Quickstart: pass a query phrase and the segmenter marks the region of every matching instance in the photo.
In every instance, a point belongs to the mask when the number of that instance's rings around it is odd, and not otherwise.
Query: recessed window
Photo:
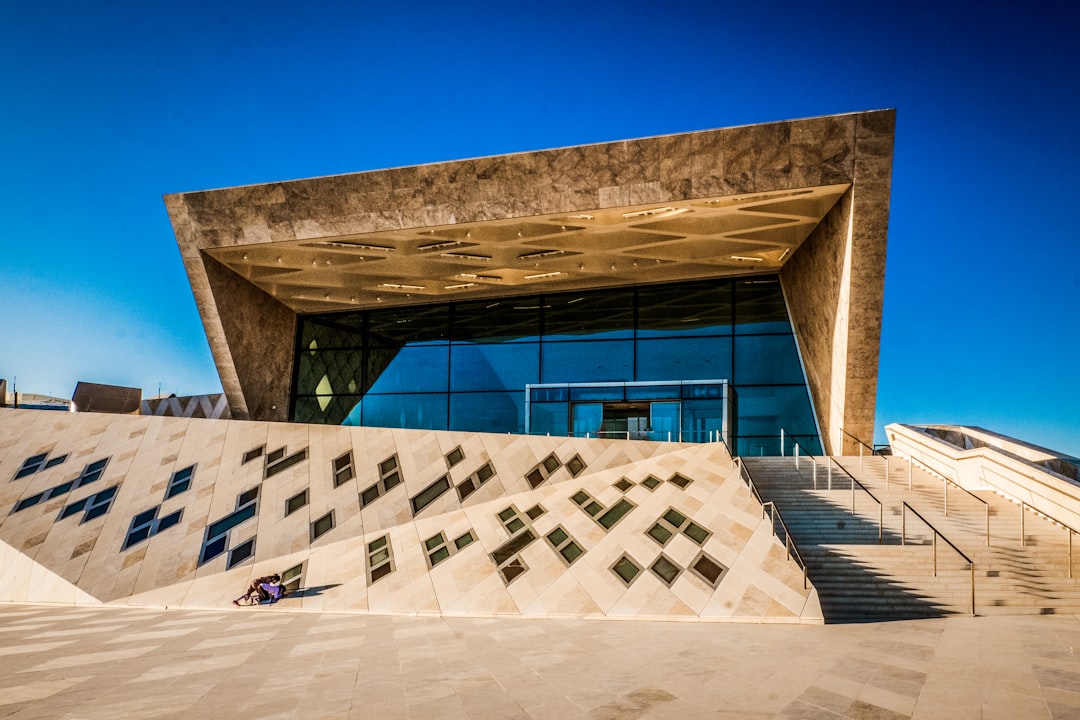
[[[546,539],[569,566],[585,552],[581,547],[567,532],[561,525],[555,528],[546,535]]]
[[[307,459],[307,447],[290,455],[284,456],[285,449],[283,448],[266,456],[266,466],[264,472],[264,477],[268,479],[279,473],[304,461]]]
[[[676,472],[667,480],[681,489],[684,489],[693,481],[679,473]]]
[[[567,461],[566,466],[572,477],[576,477],[581,474],[586,467],[586,465],[579,454],[575,454],[571,459]]]
[[[35,495],[21,499],[14,507],[12,512],[18,512],[42,502],[67,493],[75,489],[96,481],[101,477],[110,458],[106,458],[89,464],[85,467],[78,477],[55,486]],[[60,520],[78,511],[74,511],[66,515],[61,512]]]
[[[318,519],[311,524],[311,540],[314,541],[334,528],[334,519],[333,510]]]
[[[677,578],[682,571],[682,568],[669,559],[665,555],[661,554],[649,568],[669,587]]]
[[[721,580],[727,568],[705,553],[703,552],[691,563],[690,568],[692,572],[711,586],[715,588]]]
[[[229,534],[231,529],[256,516],[259,487],[257,486],[239,494],[237,501],[237,509],[233,512],[207,526],[198,564],[203,564],[227,551],[229,546]]]
[[[543,515],[546,511],[541,505],[537,504],[530,508],[525,511],[526,514],[530,520],[534,520],[539,517]]]
[[[618,501],[609,509],[597,518],[597,522],[608,531],[623,518],[628,513],[636,506],[632,503],[624,498]]]
[[[241,464],[245,464],[262,456],[265,446],[259,446],[244,453]]]
[[[628,556],[624,554],[612,565],[611,570],[628,586],[636,579],[641,571],[641,567]]]
[[[640,484],[644,486],[651,491],[652,491],[661,484],[661,480],[652,475],[648,475],[644,480],[642,480]]]
[[[562,464],[554,454],[550,454],[537,465],[526,473],[525,477],[531,488],[535,489],[549,478]]]
[[[445,456],[446,463],[448,468],[452,468],[464,459],[464,454],[460,446],[458,446]]]
[[[384,577],[393,571],[393,562],[392,549],[387,535],[383,536],[369,543],[367,547],[367,562],[369,577],[369,585]]]
[[[253,537],[239,544],[234,548],[230,550],[227,562],[227,569],[230,569],[253,557],[255,552],[255,538]]]
[[[284,571],[281,575],[280,582],[285,588],[286,594],[292,594],[299,590],[303,577],[304,563],[300,563]]]
[[[489,461],[483,465],[474,473],[457,485],[457,489],[460,500],[463,501],[491,478],[495,475],[493,467]]]
[[[71,504],[62,509],[58,519],[63,519],[80,512],[84,512],[82,524],[108,513],[119,486],[114,485],[84,499]]]
[[[378,470],[380,477],[378,481],[360,493],[360,507],[366,507],[383,495],[402,483],[397,456],[394,455],[379,463]]]
[[[448,475],[444,475],[424,489],[410,500],[412,507],[414,516],[418,514],[449,490],[451,486]]]
[[[536,535],[530,530],[526,529],[503,544],[494,550],[491,555],[497,566],[501,566],[507,562],[536,539]]]
[[[615,487],[624,493],[631,489],[635,484],[625,478],[621,478],[621,479],[614,483],[614,487]]]
[[[285,516],[287,516],[307,505],[309,501],[309,494],[308,489],[304,489],[304,490],[289,498],[286,502]]]
[[[516,578],[527,571],[528,567],[522,558],[516,556],[498,569],[500,574],[506,584],[510,584]]]
[[[177,495],[190,489],[195,468],[195,464],[173,473],[170,479],[164,495],[164,499],[169,499]]]
[[[698,545],[703,545],[711,535],[710,531],[691,521],[682,513],[670,507],[645,534],[649,536],[662,546],[666,544],[674,534],[680,531]]]
[[[136,515],[133,519],[121,549],[123,551],[179,523],[182,517],[183,509],[178,510],[166,516],[159,518],[157,516],[161,506],[156,506]]]
[[[350,451],[333,460],[333,484],[335,488],[340,486],[355,476],[352,452]]]
[[[39,471],[45,470],[65,462],[70,455],[66,454],[48,459],[48,453],[37,454],[26,459],[13,478],[15,480],[31,475]]]
[[[445,534],[441,532],[424,541],[425,551],[428,561],[429,567],[434,567],[473,542],[474,538],[470,530],[456,538],[453,543],[448,543]]]

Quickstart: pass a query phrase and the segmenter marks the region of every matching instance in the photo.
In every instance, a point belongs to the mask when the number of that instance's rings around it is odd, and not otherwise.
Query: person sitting
[[[263,589],[263,585],[277,585],[280,581],[280,577],[277,573],[272,575],[260,577],[252,580],[244,594],[231,602],[235,605],[240,606],[242,600],[244,604],[256,604],[271,599],[271,593]]]
[[[267,595],[271,604],[276,603],[285,593],[285,587],[278,581],[270,583],[262,583],[260,586],[261,591]]]

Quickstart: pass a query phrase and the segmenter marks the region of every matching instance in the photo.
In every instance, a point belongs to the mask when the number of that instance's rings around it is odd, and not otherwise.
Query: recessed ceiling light
[[[551,272],[524,276],[524,279],[540,279],[553,277],[558,276],[564,274],[563,272],[555,271],[556,272]]]
[[[730,255],[730,259],[741,261],[756,262],[763,262],[764,258],[748,256],[734,255]]]
[[[404,284],[388,283],[384,283],[379,286],[393,289],[406,290],[424,290],[427,288],[424,286],[408,285]]]

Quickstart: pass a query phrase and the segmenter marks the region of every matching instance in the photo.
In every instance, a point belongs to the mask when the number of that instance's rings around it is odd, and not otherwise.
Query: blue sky
[[[1080,196],[1078,16],[1064,3],[1030,2],[1021,13],[1005,5],[949,3],[785,2],[410,3],[236,3],[44,2],[0,2],[0,373],[21,390],[69,397],[77,380],[130,385],[184,395],[221,390],[161,198],[172,193],[887,107],[898,111],[878,402],[878,431],[887,422],[972,423],[1080,456],[1080,252],[1072,216]]]

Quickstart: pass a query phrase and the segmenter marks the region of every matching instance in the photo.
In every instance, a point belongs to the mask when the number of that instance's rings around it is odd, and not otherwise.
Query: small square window
[[[575,455],[567,461],[566,466],[572,477],[577,477],[587,466],[579,455]]]
[[[457,549],[460,550],[472,543],[475,539],[470,531],[466,533],[456,539],[455,539],[454,543]]]
[[[489,462],[479,468],[476,473],[477,480],[481,483],[485,482],[494,475],[494,468]]]
[[[508,532],[512,534],[525,527],[524,522],[520,519],[515,517],[505,525]]]
[[[561,464],[557,457],[553,454],[551,454],[542,461],[543,466],[549,475],[555,471]]]
[[[653,490],[661,484],[661,481],[654,476],[650,475],[640,482],[641,484],[651,491]]]
[[[425,540],[425,546],[428,551],[446,543],[444,535],[440,532],[440,533]]]
[[[378,484],[375,484],[363,491],[360,495],[360,501],[361,507],[365,507],[375,501],[380,495],[380,488]]]
[[[625,584],[629,586],[641,571],[641,567],[626,555],[622,555],[611,568],[611,569]]]
[[[368,549],[369,553],[373,552],[387,545],[387,536],[382,537],[377,539],[368,544]]]
[[[560,527],[558,527],[547,535],[548,540],[555,546],[559,546],[568,539],[568,534]]]
[[[654,562],[650,568],[666,585],[670,586],[677,578],[681,571],[680,567],[661,554]]]
[[[622,478],[613,484],[619,490],[624,493],[633,487],[634,484],[625,478]]]
[[[597,522],[608,531],[623,518],[628,513],[636,506],[624,498],[623,498],[599,517],[597,518]]]
[[[287,516],[300,509],[308,504],[308,490],[304,489],[303,491],[293,496],[287,500],[285,514]]]
[[[468,478],[457,486],[460,500],[463,501],[477,489],[472,478]]]
[[[241,465],[245,464],[261,456],[262,456],[265,446],[259,446],[244,453]]]
[[[396,455],[395,455],[379,463],[380,476],[384,476],[388,474],[398,467],[398,463]]]
[[[311,540],[314,541],[334,528],[334,523],[333,510],[318,519],[311,525]]]
[[[692,481],[679,473],[675,473],[667,480],[681,489],[685,489]]]
[[[571,500],[580,506],[587,502],[590,499],[588,494],[583,491],[580,491],[571,496]]]
[[[265,460],[266,465],[270,465],[280,460],[284,457],[286,449],[284,446],[266,455]]]
[[[674,509],[668,509],[670,510],[663,515],[663,518],[676,528],[680,528],[686,521],[686,517]]]
[[[573,563],[576,559],[582,555],[584,551],[575,542],[570,542],[559,550],[560,553],[568,563]]]
[[[231,569],[246,560],[254,556],[255,542],[255,538],[252,538],[238,545],[229,552],[227,564],[227,569]]]
[[[384,488],[388,491],[401,483],[400,475],[397,471],[390,474],[383,480]]]
[[[449,452],[445,457],[448,468],[452,468],[464,459],[464,454],[460,446]]]
[[[584,510],[589,514],[593,516],[597,515],[603,508],[601,505],[594,501],[592,501],[584,506]]]
[[[392,566],[388,563],[372,568],[371,573],[371,579],[372,583],[388,575],[392,572]]]
[[[432,566],[434,566],[446,559],[450,556],[450,550],[445,546],[443,546],[434,551],[429,557]]]
[[[692,522],[682,531],[693,541],[699,545],[703,545],[710,535],[710,532]]]
[[[526,479],[530,486],[530,487],[534,489],[543,483],[546,478],[540,469],[535,469],[526,474]]]
[[[546,511],[543,507],[538,504],[530,508],[525,511],[530,520],[534,520],[539,517],[543,515]]]
[[[704,553],[701,553],[690,566],[692,571],[711,586],[716,587],[719,583],[727,569],[723,565]]]
[[[658,523],[653,525],[646,533],[662,546],[668,542],[673,535],[670,531]]]
[[[514,558],[501,568],[500,572],[507,584],[511,583],[517,577],[527,571],[528,567],[521,558]]]

